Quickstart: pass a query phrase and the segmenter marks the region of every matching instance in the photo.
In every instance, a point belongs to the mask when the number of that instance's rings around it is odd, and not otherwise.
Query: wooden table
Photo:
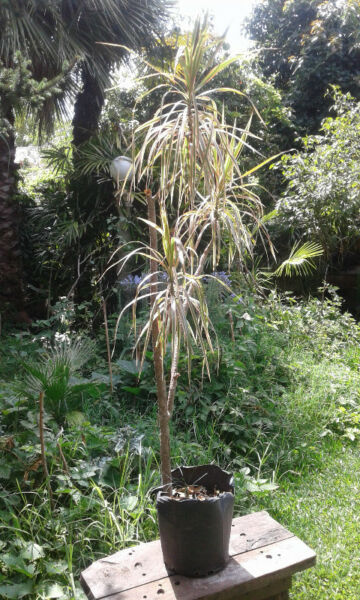
[[[292,575],[315,564],[316,555],[308,546],[270,517],[267,512],[263,511],[233,519],[230,545],[230,560],[225,569],[206,578],[189,578],[177,575],[168,575],[162,559],[162,554],[159,540],[125,549],[97,561],[81,573],[81,583],[89,599],[94,600],[106,599],[112,600],[288,600]]]

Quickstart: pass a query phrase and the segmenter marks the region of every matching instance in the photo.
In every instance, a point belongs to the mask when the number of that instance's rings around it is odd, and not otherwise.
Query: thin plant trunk
[[[113,392],[113,383],[112,372],[111,355],[108,326],[107,313],[105,300],[103,297],[102,303],[104,319],[105,334],[107,351],[108,365],[109,375],[110,385],[110,389],[111,395]]]
[[[232,317],[232,312],[230,309],[227,314],[228,314],[230,326],[231,340],[234,345],[235,342],[234,326],[233,315]]]
[[[171,371],[169,387],[168,392],[167,405],[170,419],[172,414],[174,405],[174,401],[178,378],[180,374],[178,372],[178,366],[180,349],[178,336],[175,332],[175,338],[174,349],[171,361]]]
[[[69,477],[70,474],[69,469],[65,456],[64,456],[60,442],[61,435],[62,435],[63,430],[61,427],[61,430],[58,435],[57,438],[57,447],[59,451],[60,456],[63,466],[63,468],[65,472]]]
[[[44,392],[40,392],[39,397],[39,432],[41,451],[41,456],[43,471],[46,480],[46,484],[48,491],[51,510],[53,509],[53,497],[51,488],[50,481],[49,473],[47,465],[45,449],[44,432]]]
[[[162,483],[164,490],[171,495],[172,491],[171,482],[170,439],[170,431],[169,427],[170,415],[168,408],[168,402],[165,377],[164,372],[163,350],[159,338],[159,323],[157,318],[152,321],[152,340],[154,363],[155,376],[157,392],[159,426],[160,430],[160,454]],[[150,300],[152,308],[155,304],[156,300],[158,278],[156,273],[157,269],[157,264],[153,257],[150,261],[151,285],[150,289],[151,293]],[[145,191],[147,201],[148,213],[148,220],[156,225],[156,210],[155,199],[152,194],[150,189]],[[156,229],[150,226],[149,229],[150,247],[154,255],[157,250],[157,234]]]

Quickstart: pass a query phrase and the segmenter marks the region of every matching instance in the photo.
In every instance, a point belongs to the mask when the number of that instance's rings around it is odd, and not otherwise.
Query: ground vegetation
[[[6,296],[0,308],[0,598],[83,600],[85,596],[78,583],[81,570],[100,557],[158,536],[152,489],[161,484],[160,448],[154,356],[158,340],[168,389],[175,359],[170,459],[174,465],[215,462],[235,473],[236,515],[264,508],[318,552],[318,566],[295,579],[291,600],[359,600],[358,470],[360,465],[359,326],[328,279],[335,270],[358,265],[359,112],[358,95],[358,2],[270,1],[259,4],[249,27],[258,44],[282,50],[256,53],[233,63],[223,42],[218,44],[219,60],[210,71],[211,48],[196,55],[203,77],[197,90],[205,118],[196,136],[175,98],[183,79],[196,84],[195,70],[176,53],[188,34],[168,23],[164,44],[158,45],[159,10],[169,2],[137,2],[151,8],[148,22],[142,20],[136,34],[128,28],[123,41],[142,55],[131,54],[131,70],[143,77],[130,88],[105,90],[112,66],[125,57],[125,49],[94,45],[96,30],[85,36],[96,16],[109,43],[119,33],[108,20],[131,3],[109,1],[93,4],[97,12],[78,15],[83,41],[69,37],[76,2],[0,2],[0,178],[0,296]],[[41,151],[36,170],[28,164],[14,165],[17,140],[40,141],[35,125],[46,134],[45,119],[55,120],[55,134]],[[162,311],[162,338],[151,343],[149,333],[149,258],[157,260],[158,305]],[[113,184],[109,164],[118,155],[133,155],[136,174],[147,175],[134,186]],[[146,247],[149,221],[146,202],[150,189],[162,216],[154,229],[161,243],[157,255]],[[169,78],[168,108],[160,100],[163,88],[155,90],[150,65]],[[186,313],[177,339],[175,325],[185,314],[172,308],[174,287],[194,310]],[[75,108],[75,144],[71,120],[59,120],[64,98]],[[80,107],[90,89],[94,97],[88,117]],[[194,119],[199,114],[192,94],[183,96]],[[125,307],[131,302],[137,327]],[[100,62],[92,71],[92,52]],[[142,44],[151,46],[151,62]],[[220,87],[217,101],[209,91]]]

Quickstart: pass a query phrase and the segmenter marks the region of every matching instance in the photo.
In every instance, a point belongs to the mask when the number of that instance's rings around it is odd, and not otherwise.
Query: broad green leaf
[[[43,548],[43,547],[34,542],[30,542],[26,544],[26,546],[19,555],[24,559],[26,559],[31,561],[35,561],[41,558],[45,555]]]
[[[25,575],[31,579],[34,575],[35,571],[35,564],[25,564],[23,559],[20,555],[16,555],[9,553],[7,553],[0,555],[0,563],[3,563],[10,569],[21,574]]]
[[[265,483],[267,482],[262,483],[258,481],[254,480],[250,480],[245,482],[245,486],[248,491],[253,493],[256,492],[271,491],[275,491],[279,486],[275,484],[270,482]]]
[[[42,585],[36,590],[42,597],[47,599],[58,598],[65,598],[66,596],[65,592],[65,588],[59,584],[55,582],[56,583],[49,582]]]
[[[141,389],[138,387],[124,386],[122,389],[134,395],[139,395],[141,393]]]
[[[126,510],[130,512],[135,508],[138,502],[138,500],[137,496],[131,496],[133,495],[122,498],[121,497],[120,503],[121,507]]]
[[[121,369],[122,370],[130,374],[136,375],[136,377],[139,373],[139,366],[135,360],[131,361],[120,359],[116,361],[116,363]]]
[[[87,419],[83,412],[77,411],[71,411],[66,415],[66,419],[67,423],[71,426],[81,426],[85,421],[86,423]]]
[[[250,314],[246,312],[242,314],[241,318],[244,320],[248,321],[252,321],[253,319]]]
[[[49,561],[44,562],[46,571],[49,575],[63,574],[68,568],[66,561],[58,560],[60,561]]]
[[[13,599],[18,600],[16,599],[22,598],[31,594],[33,590],[33,582],[26,582],[24,583],[18,584],[4,585],[0,585],[0,598],[7,599]]]

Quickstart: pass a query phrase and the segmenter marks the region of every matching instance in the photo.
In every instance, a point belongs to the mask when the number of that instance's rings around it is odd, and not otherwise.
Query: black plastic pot
[[[194,577],[206,576],[224,568],[229,558],[228,552],[234,501],[233,476],[215,465],[202,465],[194,467],[181,467],[172,471],[173,485],[185,486],[194,484],[204,486],[209,493],[213,493],[214,488],[221,490],[219,496],[208,498],[201,501],[197,499],[187,498],[179,501],[172,499],[160,490],[157,496],[157,508],[161,543],[165,566],[169,572]]]

